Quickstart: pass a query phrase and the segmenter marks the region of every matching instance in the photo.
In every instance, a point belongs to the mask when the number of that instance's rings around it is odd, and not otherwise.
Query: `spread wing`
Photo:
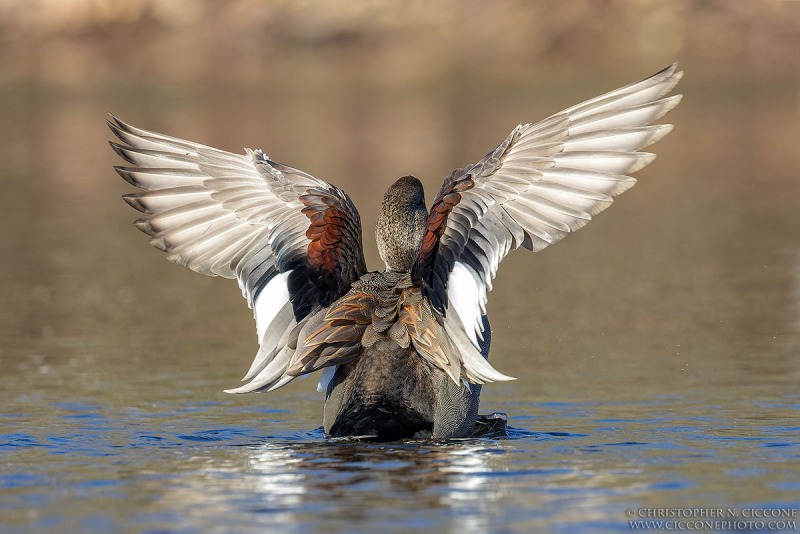
[[[145,215],[134,224],[151,237],[150,244],[166,252],[168,259],[203,274],[237,279],[244,296],[254,312],[260,348],[245,380],[252,380],[249,384],[230,391],[236,393],[278,388],[294,378],[286,373],[301,325],[314,311],[329,305],[348,291],[351,284],[366,272],[362,246],[360,217],[350,198],[344,191],[297,169],[272,161],[259,150],[247,150],[243,156],[133,127],[113,116],[108,125],[122,143],[111,142],[112,148],[132,166],[114,167],[123,179],[144,191],[123,196],[127,203]]]
[[[415,280],[422,282],[432,306],[444,317],[450,309],[455,311],[473,346],[477,348],[483,332],[482,318],[493,278],[503,257],[520,246],[532,251],[539,251],[585,225],[595,215],[611,205],[613,197],[632,187],[636,180],[628,175],[653,161],[656,155],[639,150],[657,141],[671,130],[671,125],[650,125],[676,106],[682,96],[665,97],[683,76],[674,64],[651,77],[584,102],[536,123],[518,125],[501,144],[477,163],[454,171],[445,181],[431,208],[423,241],[413,273]],[[469,367],[471,360],[465,357],[465,366]],[[462,347],[466,355],[470,347]]]

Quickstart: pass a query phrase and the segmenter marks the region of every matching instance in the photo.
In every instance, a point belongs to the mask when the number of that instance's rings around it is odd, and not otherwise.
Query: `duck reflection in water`
[[[168,484],[156,502],[172,507],[187,503],[188,523],[201,525],[216,524],[224,516],[227,530],[245,532],[252,530],[254,522],[264,521],[265,531],[353,531],[353,520],[357,519],[363,530],[386,530],[385,514],[395,509],[399,500],[412,504],[423,515],[442,509],[449,509],[455,525],[466,531],[488,531],[490,518],[497,510],[497,501],[507,493],[508,478],[491,476],[507,458],[503,444],[492,444],[482,440],[455,440],[446,442],[402,442],[387,444],[342,441],[322,442],[318,439],[303,441],[271,437],[264,443],[226,449],[226,458],[217,458],[210,465],[207,458],[197,457],[190,462],[198,468],[185,470],[178,484]],[[369,499],[370,506],[363,506],[364,499]]]
[[[586,101],[536,123],[521,124],[479,162],[455,170],[445,179],[428,212],[421,182],[410,175],[397,180],[384,195],[375,236],[385,271],[368,273],[363,253],[361,221],[355,205],[342,189],[294,168],[274,161],[259,149],[235,154],[134,127],[113,116],[108,125],[121,142],[110,144],[131,165],[115,168],[124,179],[144,191],[124,196],[127,202],[145,215],[135,223],[170,260],[206,275],[236,278],[244,296],[254,312],[260,348],[244,380],[250,382],[228,392],[243,393],[274,390],[303,375],[322,369],[319,390],[326,394],[323,422],[325,432],[332,437],[356,436],[380,440],[466,437],[475,431],[482,384],[510,379],[487,362],[491,337],[486,311],[487,295],[501,259],[519,247],[538,252],[580,228],[636,182],[629,175],[653,161],[654,154],[639,151],[669,133],[671,125],[650,125],[678,104],[681,95],[666,97],[682,77],[675,64],[649,78]]]

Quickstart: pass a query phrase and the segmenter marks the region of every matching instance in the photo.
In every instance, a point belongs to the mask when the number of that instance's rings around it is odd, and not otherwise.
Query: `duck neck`
[[[381,211],[376,225],[376,239],[380,255],[386,266],[386,271],[405,272],[410,272],[417,257],[424,233],[427,211],[425,207],[423,185],[414,177],[404,177],[395,182],[384,195]]]

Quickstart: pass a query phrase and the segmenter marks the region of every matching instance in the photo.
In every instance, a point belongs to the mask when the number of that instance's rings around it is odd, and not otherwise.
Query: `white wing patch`
[[[332,366],[323,368],[317,387],[317,392],[325,392],[333,379],[337,370],[338,366]]]
[[[291,270],[273,277],[254,300],[253,308],[256,321],[257,333],[260,347],[249,370],[242,380],[252,380],[249,384],[225,391],[229,393],[246,393],[265,388],[269,391],[279,388],[295,378],[294,376],[286,376],[285,372],[295,351],[286,346],[289,334],[296,324],[290,302],[287,281]]]
[[[461,262],[456,262],[449,278],[447,292],[449,303],[458,316],[465,331],[476,348],[480,351],[479,339],[483,340],[483,323],[481,318],[485,311],[485,305],[487,301],[486,288],[479,280],[477,274],[472,274],[471,269]]]
[[[254,314],[256,322],[257,332],[257,337],[260,344],[264,341],[264,336],[269,326],[278,313],[289,300],[289,294],[287,282],[291,270],[276,276],[270,280],[264,289],[259,293],[254,302]]]
[[[457,354],[466,372],[466,378],[468,382],[480,384],[503,381],[516,380],[514,378],[503,374],[494,369],[466,333],[457,314],[446,314],[444,325],[444,329],[447,335],[443,337],[445,342],[449,346],[447,350],[453,354]],[[462,382],[448,372],[457,384]]]

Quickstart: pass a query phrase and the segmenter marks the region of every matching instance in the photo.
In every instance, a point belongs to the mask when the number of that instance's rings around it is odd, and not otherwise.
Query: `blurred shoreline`
[[[559,71],[617,69],[646,64],[649,70],[685,58],[703,65],[706,72],[739,66],[749,74],[765,72],[796,76],[800,69],[800,0],[701,1],[695,0],[654,1],[650,0],[491,2],[443,0],[436,2],[373,0],[363,2],[290,0],[263,2],[234,0],[222,3],[209,0],[0,0],[0,79],[7,84],[31,79],[68,88],[113,81],[123,72],[131,79],[148,78],[177,84],[216,80],[257,87],[269,73],[311,59],[324,65],[327,58],[344,52],[351,58],[353,74],[364,68],[388,83],[405,83],[477,71],[492,79],[529,78],[532,70],[557,76]]]

